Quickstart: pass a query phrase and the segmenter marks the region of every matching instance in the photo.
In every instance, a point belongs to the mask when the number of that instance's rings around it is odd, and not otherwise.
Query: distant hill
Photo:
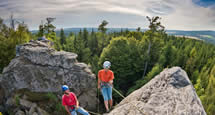
[[[209,43],[215,44],[215,31],[186,31],[172,30],[167,30],[167,34],[172,35],[183,36],[195,38],[203,40]]]
[[[215,44],[215,31],[190,31],[174,30],[166,30],[167,34],[171,35],[182,36],[198,39],[200,39],[205,41],[209,43]],[[77,34],[79,31],[85,29],[83,28],[64,28],[65,35],[67,36],[72,32]],[[108,31],[106,32],[120,32],[121,30],[125,31],[127,29],[130,31],[136,31],[136,29],[134,28],[108,28]],[[88,32],[91,32],[92,30],[96,32],[99,30],[96,28],[86,28]],[[60,30],[58,29],[57,28],[56,32],[59,37],[60,34]],[[34,31],[30,31],[33,33],[37,33],[37,30],[32,30]],[[146,29],[142,29],[141,31],[146,31]]]

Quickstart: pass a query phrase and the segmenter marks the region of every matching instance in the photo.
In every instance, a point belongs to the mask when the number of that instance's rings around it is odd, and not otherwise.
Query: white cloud
[[[119,1],[113,0],[36,0],[0,0],[0,17],[7,19],[12,12],[16,18],[24,20],[28,24],[31,29],[37,29],[38,25],[40,24],[41,20],[45,20],[46,17],[56,17],[55,25],[59,28],[64,27],[97,27],[100,22],[105,19],[110,22],[109,27],[133,27],[135,28],[139,26],[143,28],[147,28],[148,23],[144,16],[155,16],[157,15],[162,17],[162,22],[164,26],[168,29],[193,30],[215,30],[215,6],[202,7],[197,5],[191,0],[117,0]]]

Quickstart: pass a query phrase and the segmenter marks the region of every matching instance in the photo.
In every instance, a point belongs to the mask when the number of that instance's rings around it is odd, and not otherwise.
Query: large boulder
[[[0,93],[4,88],[4,97],[8,98],[15,94],[14,93],[24,89],[29,92],[36,93],[53,93],[57,95],[60,99],[62,94],[61,86],[65,84],[69,86],[73,92],[77,95],[78,99],[80,96],[80,105],[86,108],[91,110],[95,110],[97,102],[96,99],[96,78],[87,65],[83,63],[79,63],[76,58],[77,58],[77,54],[63,51],[57,51],[50,47],[47,42],[35,41],[31,41],[31,42],[21,45],[17,47],[17,56],[12,60],[8,66],[4,68],[3,72],[0,79]],[[0,99],[3,98],[1,94]],[[21,114],[22,112],[17,113]],[[21,103],[24,104],[26,103]]]
[[[107,115],[163,115],[206,115],[206,113],[203,107],[199,98],[196,93],[194,88],[187,75],[186,72],[179,67],[174,67],[170,69],[166,69],[158,75],[143,87],[135,91],[128,96],[120,102],[120,104],[116,106],[116,108]]]

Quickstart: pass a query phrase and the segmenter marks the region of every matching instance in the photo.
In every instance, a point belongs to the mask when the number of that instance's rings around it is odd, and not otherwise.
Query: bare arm
[[[98,77],[98,89],[100,89],[100,83],[101,81]]]
[[[113,85],[114,73],[112,71],[111,80],[108,82],[112,85]]]
[[[76,109],[79,108],[79,102],[76,96],[75,95],[76,105]]]
[[[109,83],[112,84],[113,84],[113,80],[110,80]]]
[[[78,97],[74,97],[76,98],[76,103],[77,109],[79,106],[79,102],[77,98]]]
[[[76,103],[76,107],[79,108],[79,101],[77,99]]]
[[[70,112],[68,106],[64,105],[66,106],[64,106],[66,110],[69,114],[70,115],[72,114]]]

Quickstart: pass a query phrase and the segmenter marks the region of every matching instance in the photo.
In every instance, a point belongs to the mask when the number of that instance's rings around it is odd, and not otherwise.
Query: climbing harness
[[[104,82],[102,80],[100,84],[101,88],[106,87],[106,88],[109,87],[113,87],[113,85],[108,82]]]

